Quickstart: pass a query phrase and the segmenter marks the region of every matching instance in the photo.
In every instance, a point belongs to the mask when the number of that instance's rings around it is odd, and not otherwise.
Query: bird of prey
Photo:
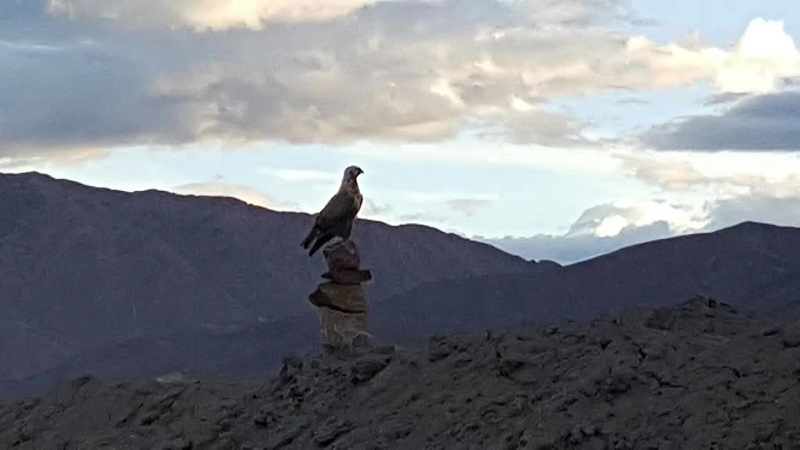
[[[356,166],[350,166],[345,169],[344,174],[339,190],[328,202],[316,217],[313,227],[301,244],[304,249],[311,247],[308,253],[310,257],[335,236],[345,241],[350,238],[354,222],[362,204],[363,198],[357,183],[357,176],[363,173],[362,169]]]

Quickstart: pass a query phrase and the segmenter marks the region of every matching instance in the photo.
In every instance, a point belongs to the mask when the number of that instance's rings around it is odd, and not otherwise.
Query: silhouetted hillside
[[[614,320],[564,324],[554,327],[519,327],[490,337],[441,336],[430,339],[426,351],[398,351],[385,347],[355,358],[287,359],[278,377],[243,382],[175,375],[153,380],[108,385],[93,378],[81,378],[57,388],[45,397],[0,403],[0,445],[4,448],[253,448],[276,449],[343,448],[424,449],[465,448],[498,449],[537,448],[561,449],[733,448],[794,448],[800,439],[800,326],[770,327],[741,316],[728,305],[708,299],[700,298],[670,308],[632,312]]]
[[[228,331],[311,311],[307,298],[324,270],[321,256],[310,261],[298,244],[312,221],[311,215],[270,211],[228,198],[187,197],[156,191],[129,193],[91,187],[34,173],[0,176],[0,310],[0,378],[25,376],[53,366],[71,356],[135,338],[179,334],[186,330]],[[373,302],[427,281],[484,274],[535,270],[536,265],[493,248],[424,226],[394,226],[362,220],[355,231],[366,268],[372,269],[376,280],[367,287]]]
[[[56,382],[91,372],[109,379],[129,379],[150,376],[174,370],[244,376],[275,369],[285,354],[312,354],[318,347],[318,317],[305,299],[325,269],[319,258],[310,262],[297,244],[311,221],[310,215],[267,211],[232,199],[184,197],[155,191],[131,194],[88,187],[35,174],[0,176],[0,227],[0,279],[4,294],[0,301],[0,355],[4,362],[0,375],[0,395],[38,392]],[[415,226],[394,227],[362,220],[356,235],[366,266],[372,269],[376,279],[368,285],[371,304],[370,329],[381,342],[410,346],[423,343],[430,335],[451,330],[483,330],[526,322],[547,322],[615,314],[631,308],[660,306],[699,293],[727,299],[740,309],[780,318],[793,317],[800,309],[800,229],[749,223],[712,233],[692,235],[638,245],[571,266],[532,263],[431,228]]]
[[[386,338],[391,340],[423,335],[433,330],[444,331],[453,329],[476,330],[513,324],[521,321],[548,322],[570,318],[579,319],[618,313],[630,308],[663,306],[676,298],[702,294],[725,299],[742,310],[763,312],[778,311],[796,312],[800,295],[800,229],[748,222],[712,233],[703,233],[656,241],[630,247],[584,262],[537,274],[515,274],[477,277],[428,283],[390,298],[375,309],[372,322],[377,329],[387,331]]]
[[[666,305],[674,299],[704,293],[730,299],[737,307],[764,315],[792,317],[800,297],[800,264],[794,256],[800,244],[800,230],[750,223],[725,230],[659,241],[632,247],[586,262],[547,272],[488,276],[429,283],[383,301],[373,303],[370,315],[370,329],[382,342],[411,346],[423,344],[430,335],[450,330],[477,331],[514,325],[522,322],[543,323],[572,319],[588,319],[636,308]],[[143,339],[84,353],[29,382],[24,392],[89,372],[115,379],[150,376],[174,370],[242,376],[277,368],[283,356],[290,353],[309,355],[318,349],[318,320],[314,310],[274,325],[266,324],[228,333],[196,332],[189,338],[184,334],[162,336],[158,339]]]
[[[175,371],[196,374],[209,374],[232,377],[246,377],[271,373],[278,369],[284,357],[290,354],[306,356],[313,356],[319,352],[319,320],[315,311],[276,321],[248,326],[232,331],[213,331],[205,329],[185,329],[165,335],[136,337],[125,341],[87,350],[70,357],[53,367],[22,379],[0,381],[0,398],[39,395],[58,383],[88,374],[112,381],[120,381],[151,377]]]

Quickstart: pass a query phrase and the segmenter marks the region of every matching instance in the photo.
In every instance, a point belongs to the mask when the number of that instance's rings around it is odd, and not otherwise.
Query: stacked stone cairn
[[[367,310],[368,304],[362,283],[372,280],[371,272],[360,268],[360,255],[352,239],[328,245],[322,251],[329,270],[321,276],[328,280],[319,284],[316,290],[308,296],[310,302],[319,308],[321,331],[321,342],[323,350],[327,353],[355,353],[368,350],[375,345],[374,339],[367,331]]]

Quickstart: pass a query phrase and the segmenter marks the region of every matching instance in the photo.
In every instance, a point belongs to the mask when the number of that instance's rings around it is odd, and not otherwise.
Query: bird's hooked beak
[[[361,168],[357,168],[356,175],[357,176],[364,173],[364,172]]]

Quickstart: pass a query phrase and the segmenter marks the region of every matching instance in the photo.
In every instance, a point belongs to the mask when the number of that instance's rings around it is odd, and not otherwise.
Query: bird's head
[[[360,168],[361,167],[356,166],[350,166],[345,169],[344,176],[345,180],[350,179],[354,180],[361,174],[365,172]]]

